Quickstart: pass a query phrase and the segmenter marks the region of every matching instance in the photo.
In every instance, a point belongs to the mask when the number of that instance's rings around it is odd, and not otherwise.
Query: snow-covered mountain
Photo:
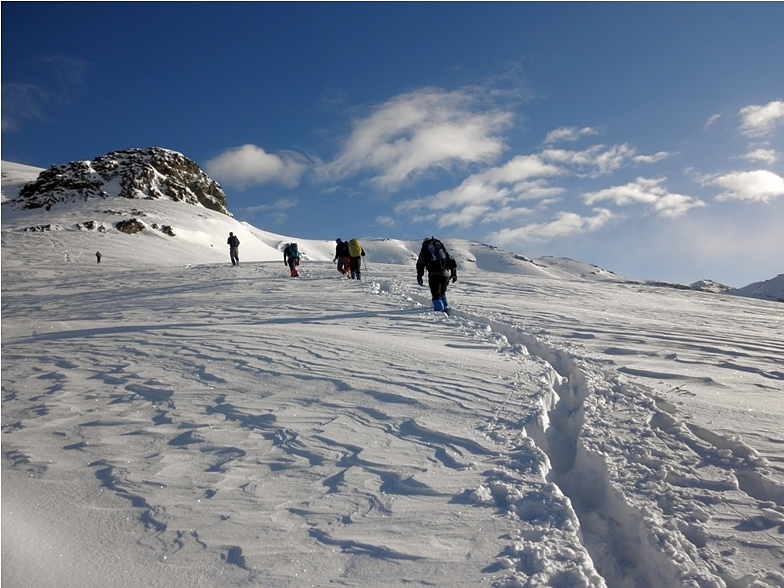
[[[296,241],[305,260],[332,261],[335,242],[292,238],[268,232],[238,221],[210,202],[206,206],[203,198],[179,198],[185,188],[177,188],[175,196],[168,195],[173,186],[187,184],[181,173],[173,179],[161,174],[163,160],[170,168],[181,164],[196,179],[188,184],[211,185],[200,170],[193,170],[182,155],[163,149],[116,152],[89,162],[79,162],[44,170],[3,162],[3,245],[11,239],[23,249],[35,248],[31,243],[43,239],[53,244],[46,252],[50,258],[79,263],[92,263],[96,251],[101,251],[103,263],[173,265],[219,263],[228,260],[227,236],[230,231],[239,237],[241,262],[282,260],[282,250],[287,242]],[[477,242],[445,240],[461,271],[479,271],[594,281],[623,281],[622,277],[597,267],[567,259],[548,257],[534,260]],[[368,252],[367,263],[414,265],[421,245],[421,241],[403,241],[392,239],[375,239],[364,243]],[[131,223],[141,230],[129,235],[117,223]],[[154,196],[147,198],[144,186],[148,186]],[[343,235],[346,240],[359,236]],[[37,260],[25,259],[26,265]]]
[[[183,265],[222,262],[227,256],[226,238],[231,230],[240,238],[242,261],[268,261],[280,259],[286,243],[297,241],[305,259],[324,261],[333,259],[334,242],[303,239],[271,233],[233,219],[227,208],[225,196],[219,186],[183,155],[166,149],[150,148],[114,152],[91,161],[57,165],[47,170],[10,162],[2,162],[3,239],[40,239],[35,233],[45,233],[58,244],[51,252],[57,257],[69,261],[91,261],[97,250],[102,252],[104,262]],[[596,266],[564,258],[547,257],[532,259],[477,242],[446,240],[462,271],[476,270],[532,276],[611,282],[628,281],[622,277]],[[780,277],[736,289],[708,280],[701,280],[688,286],[654,281],[640,282],[647,285],[755,297],[784,302],[784,285]],[[375,239],[365,244],[375,262],[413,265],[421,242],[389,239]],[[126,223],[139,232],[130,238],[117,224]],[[171,206],[178,203],[186,203],[196,207]],[[345,240],[356,236],[342,235]]]
[[[39,174],[36,179],[22,187],[13,202],[13,207],[30,208],[50,208],[56,204],[93,199],[105,199],[115,197],[146,200],[165,199],[198,205],[227,214],[225,195],[220,186],[200,169],[197,164],[179,153],[161,148],[147,148],[113,152],[90,161],[72,162],[66,165],[55,165]]]
[[[784,274],[780,274],[774,278],[764,281],[756,282],[742,288],[731,290],[732,294],[767,300],[784,301]]]
[[[784,339],[775,302],[631,282],[595,267],[566,259],[529,259],[482,244],[457,240],[446,242],[460,262],[459,280],[449,288],[452,316],[431,312],[428,290],[415,284],[413,265],[419,242],[368,240],[364,281],[344,280],[331,264],[334,242],[297,239],[306,256],[299,280],[289,278],[279,249],[291,238],[260,230],[197,203],[100,196],[31,209],[2,205],[2,584],[39,587],[320,586],[382,587],[419,586],[670,588],[783,587],[784,513]],[[240,235],[240,268],[229,265],[227,232]],[[4,196],[22,181],[3,164]],[[118,230],[116,223],[135,219],[143,229],[131,235]]]

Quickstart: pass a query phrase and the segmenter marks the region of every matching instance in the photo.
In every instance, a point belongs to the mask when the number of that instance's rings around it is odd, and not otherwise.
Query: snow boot
[[[432,301],[433,303],[433,310],[436,311],[440,312],[444,312],[445,310],[442,299],[437,299]]]

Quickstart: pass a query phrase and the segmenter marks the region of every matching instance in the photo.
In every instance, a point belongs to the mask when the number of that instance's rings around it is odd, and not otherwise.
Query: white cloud
[[[742,108],[739,112],[742,121],[740,129],[743,134],[750,136],[764,136],[769,134],[778,126],[784,123],[784,101],[774,101],[762,106],[753,105]]]
[[[280,225],[288,218],[288,214],[284,211],[297,206],[297,198],[282,198],[271,204],[264,204],[247,207],[242,209],[245,214],[263,213],[265,222],[275,225]]]
[[[759,148],[746,154],[743,158],[753,162],[759,162],[767,164],[772,164],[778,161],[778,155],[776,151],[772,149]]]
[[[368,169],[375,174],[373,181],[381,188],[394,189],[409,180],[435,168],[448,168],[458,165],[489,162],[501,154],[506,146],[500,134],[511,125],[513,114],[500,109],[479,110],[480,96],[470,90],[447,92],[430,88],[398,96],[376,108],[370,116],[354,123],[354,129],[337,158],[320,171],[327,176],[342,177]]]
[[[722,115],[722,113],[711,115],[704,125],[705,130],[706,129],[713,125]]]
[[[652,164],[662,160],[672,155],[671,153],[665,151],[661,151],[651,155],[637,155],[632,158],[635,163]]]
[[[439,226],[459,225],[468,226],[478,220],[485,222],[487,218],[495,218],[495,209],[507,206],[510,201],[546,198],[556,196],[564,192],[561,188],[549,186],[542,178],[558,175],[562,171],[556,166],[544,163],[537,155],[515,157],[501,167],[494,167],[468,177],[456,188],[442,191],[433,196],[403,202],[396,207],[397,213],[423,209],[435,211],[446,211],[439,216]]]
[[[285,153],[281,156],[267,153],[260,147],[251,144],[247,144],[240,147],[229,149],[214,159],[207,162],[205,167],[208,174],[221,183],[239,188],[271,182],[279,183],[287,187],[293,187],[299,184],[301,177],[307,168],[301,157],[293,153]]]
[[[544,160],[553,163],[574,168],[575,172],[589,168],[588,176],[594,177],[612,172],[618,169],[627,161],[636,156],[636,150],[627,144],[610,146],[596,145],[582,151],[574,151],[559,149],[544,149],[539,156]]]
[[[594,209],[594,216],[586,217],[570,212],[560,212],[556,214],[555,220],[547,223],[537,223],[515,228],[506,228],[486,236],[488,241],[502,245],[508,245],[523,242],[542,242],[587,232],[592,232],[601,228],[614,218],[613,213],[606,209]]]
[[[586,204],[592,205],[602,201],[610,201],[619,206],[624,206],[637,203],[647,204],[653,208],[659,216],[672,217],[682,215],[691,208],[707,206],[702,201],[685,195],[669,193],[661,184],[667,178],[653,179],[639,178],[635,181],[622,186],[617,186],[594,192],[584,194],[583,198]]]
[[[581,151],[557,149],[546,149],[538,154],[517,156],[501,166],[492,167],[468,177],[457,187],[439,192],[435,195],[401,202],[395,209],[397,213],[410,213],[416,211],[427,210],[437,214],[436,219],[441,227],[453,225],[470,226],[478,221],[482,223],[512,220],[504,216],[513,212],[517,216],[528,213],[528,209],[517,207],[513,203],[525,200],[540,200],[549,203],[566,192],[564,188],[550,184],[553,177],[584,174],[594,177],[612,172],[634,157],[636,151],[627,144],[611,146],[597,145]],[[675,209],[675,202],[671,197],[672,208],[664,209],[659,214],[668,214]]]
[[[483,216],[481,223],[485,224],[493,222],[506,221],[513,221],[518,218],[526,218],[531,216],[535,211],[526,207],[519,207],[505,206]]]
[[[732,200],[741,200],[766,203],[776,198],[784,195],[784,179],[776,174],[766,170],[755,170],[757,171],[732,173],[713,178],[710,182],[728,191],[718,196],[717,200],[723,201]]]
[[[573,142],[586,135],[594,135],[598,134],[598,131],[590,127],[586,127],[579,129],[576,127],[561,127],[548,133],[544,141],[544,145],[550,145],[557,142],[566,141]]]
[[[394,227],[396,224],[395,220],[391,217],[387,216],[380,216],[376,218],[376,224],[383,226],[390,227]]]
[[[88,68],[86,63],[79,59],[65,56],[46,56],[31,60],[24,74],[25,80],[2,82],[2,131],[19,131],[25,121],[43,118],[48,111],[59,106],[68,106],[84,92],[84,78]]]

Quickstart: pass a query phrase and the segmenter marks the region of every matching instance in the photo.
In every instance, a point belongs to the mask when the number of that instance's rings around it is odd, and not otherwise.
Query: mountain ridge
[[[3,263],[13,263],[12,258],[6,259],[5,250],[18,239],[39,239],[41,234],[55,235],[59,250],[55,256],[69,262],[93,260],[94,251],[102,251],[104,263],[183,265],[227,262],[229,252],[225,242],[230,231],[239,236],[241,261],[264,262],[282,260],[282,250],[288,242],[298,241],[305,261],[331,262],[334,255],[334,242],[290,237],[269,232],[236,220],[228,210],[226,197],[219,185],[181,154],[166,149],[153,148],[116,151],[89,162],[73,162],[65,166],[52,166],[49,170],[2,161],[3,239]],[[630,280],[600,267],[566,258],[548,256],[532,259],[475,241],[443,239],[456,259],[460,271],[498,272],[545,278],[596,281],[609,281],[744,296],[784,302],[784,280],[781,276],[739,288],[732,288],[706,279],[687,285],[651,280],[641,281]],[[364,238],[373,263],[414,265],[419,249],[419,241]],[[200,197],[187,185],[189,177],[193,179],[190,185],[207,187]],[[160,172],[178,167],[186,173],[173,177]],[[127,230],[120,223],[132,226],[136,234],[114,238]],[[210,198],[210,190],[220,191],[221,197]],[[58,185],[58,175],[67,181]]]

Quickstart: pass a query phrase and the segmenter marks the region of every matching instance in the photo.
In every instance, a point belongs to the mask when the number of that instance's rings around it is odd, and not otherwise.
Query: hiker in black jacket
[[[335,257],[333,258],[333,262],[337,261],[337,270],[343,275],[348,277],[350,263],[349,259],[350,255],[347,241],[342,241],[339,237],[336,241],[336,246]]]
[[[448,303],[446,293],[450,281],[457,282],[456,262],[451,256],[441,242],[433,237],[424,240],[416,265],[418,285],[423,285],[423,278],[426,268],[428,273],[428,280],[434,310],[449,313]]]
[[[240,242],[238,238],[230,231],[227,243],[230,248],[230,255],[233,267],[239,265],[239,248]]]

